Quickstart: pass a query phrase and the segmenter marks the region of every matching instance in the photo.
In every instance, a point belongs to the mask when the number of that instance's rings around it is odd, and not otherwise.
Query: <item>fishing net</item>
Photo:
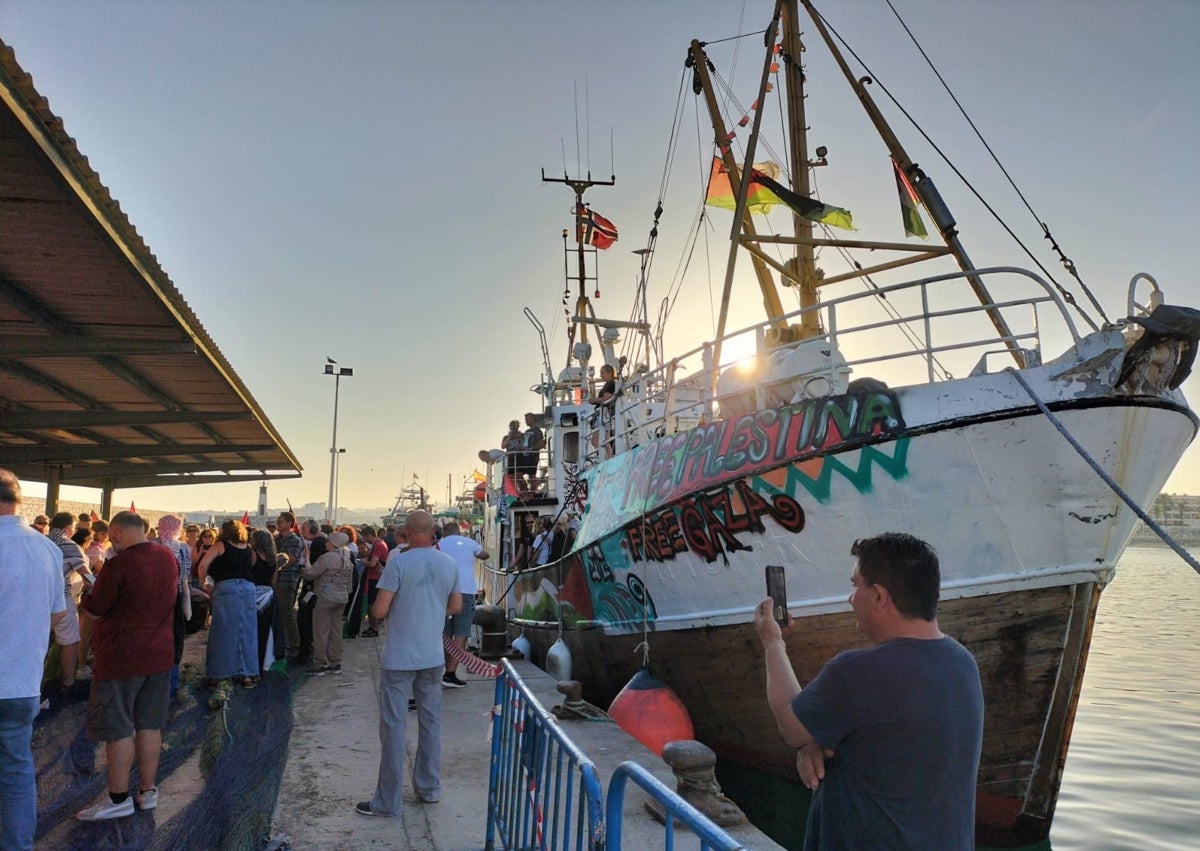
[[[120,848],[135,851],[185,851],[215,849],[226,851],[260,851],[266,844],[286,756],[292,723],[291,700],[292,682],[282,661],[253,690],[206,687],[199,672],[186,665],[163,735],[163,752],[160,759],[159,786],[167,785],[160,810],[136,811],[133,817],[90,823],[77,822],[75,812],[95,802],[107,792],[108,771],[95,771],[97,745],[86,737],[88,681],[80,681],[72,691],[52,691],[49,705],[34,723],[34,750],[39,800],[37,848],[85,851]],[[202,791],[174,816],[158,824],[171,786],[170,775],[197,753],[204,780]],[[136,765],[131,780],[138,782]]]

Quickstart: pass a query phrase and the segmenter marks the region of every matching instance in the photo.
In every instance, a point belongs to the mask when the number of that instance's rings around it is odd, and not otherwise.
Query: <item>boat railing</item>
[[[941,274],[849,294],[785,315],[793,323],[818,310],[826,333],[815,340],[831,351],[829,363],[809,374],[784,361],[799,348],[795,343],[769,349],[765,344],[773,323],[763,322],[739,329],[716,341],[703,343],[655,370],[623,377],[609,434],[583,435],[592,449],[585,458],[585,467],[606,457],[593,446],[610,440],[616,452],[723,417],[784,405],[805,398],[843,392],[850,372],[900,386],[941,381],[966,374],[987,374],[1001,353],[1011,362],[1014,353],[1025,367],[1040,364],[1044,313],[1056,314],[1074,343],[1081,336],[1058,293],[1039,275],[1017,267],[992,267]],[[967,278],[1004,278],[992,291],[1011,292],[1022,282],[1024,295],[983,306],[962,283]],[[1011,334],[999,334],[989,316],[996,311],[1003,312]],[[883,317],[873,304],[887,305]],[[713,363],[719,349],[723,363]]]

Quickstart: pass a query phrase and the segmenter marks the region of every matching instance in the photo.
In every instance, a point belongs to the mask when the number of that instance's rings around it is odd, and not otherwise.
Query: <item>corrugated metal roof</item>
[[[61,483],[124,488],[189,482],[201,483],[296,476],[302,467],[164,271],[15,58],[14,52],[0,39],[0,464],[25,479],[47,481],[52,468],[61,468]],[[97,314],[98,299],[110,307]]]

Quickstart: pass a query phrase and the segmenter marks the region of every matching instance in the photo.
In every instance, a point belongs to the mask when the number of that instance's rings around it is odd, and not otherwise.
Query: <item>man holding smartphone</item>
[[[854,588],[849,600],[859,628],[873,643],[872,647],[841,652],[802,690],[791,666],[783,633],[774,617],[776,604],[770,596],[755,609],[755,625],[765,652],[768,702],[785,742],[798,749],[797,769],[803,783],[815,792],[809,814],[804,848],[930,848],[969,851],[974,848],[975,787],[982,742],[983,696],[977,665],[969,651],[939,630],[936,613],[941,574],[936,553],[927,543],[904,533],[887,533],[855,542],[850,553],[859,559],[850,579]]]

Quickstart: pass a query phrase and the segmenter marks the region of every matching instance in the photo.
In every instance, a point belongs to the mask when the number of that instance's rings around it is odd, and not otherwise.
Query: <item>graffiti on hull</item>
[[[829,500],[828,481],[834,472],[853,473],[845,464],[829,459],[838,454],[900,438],[905,426],[898,399],[891,390],[825,397],[723,420],[655,440],[590,469],[583,475],[588,485],[588,504],[581,536],[585,540],[594,539],[662,507],[761,473],[802,462],[816,468],[832,463],[823,480],[820,470],[805,471],[817,486],[808,492],[820,501]]]
[[[584,474],[589,497],[580,537],[585,545],[564,561],[554,583],[542,572],[540,588],[528,588],[545,609],[551,586],[557,589],[556,617],[621,627],[654,622],[658,611],[650,592],[634,570],[636,564],[690,558],[730,565],[730,553],[752,552],[762,535],[801,534],[807,522],[802,500],[829,503],[834,480],[845,481],[860,495],[871,492],[876,468],[895,481],[906,477],[909,438],[902,436],[905,425],[896,395],[889,390],[809,400],[699,427],[634,449]]]

